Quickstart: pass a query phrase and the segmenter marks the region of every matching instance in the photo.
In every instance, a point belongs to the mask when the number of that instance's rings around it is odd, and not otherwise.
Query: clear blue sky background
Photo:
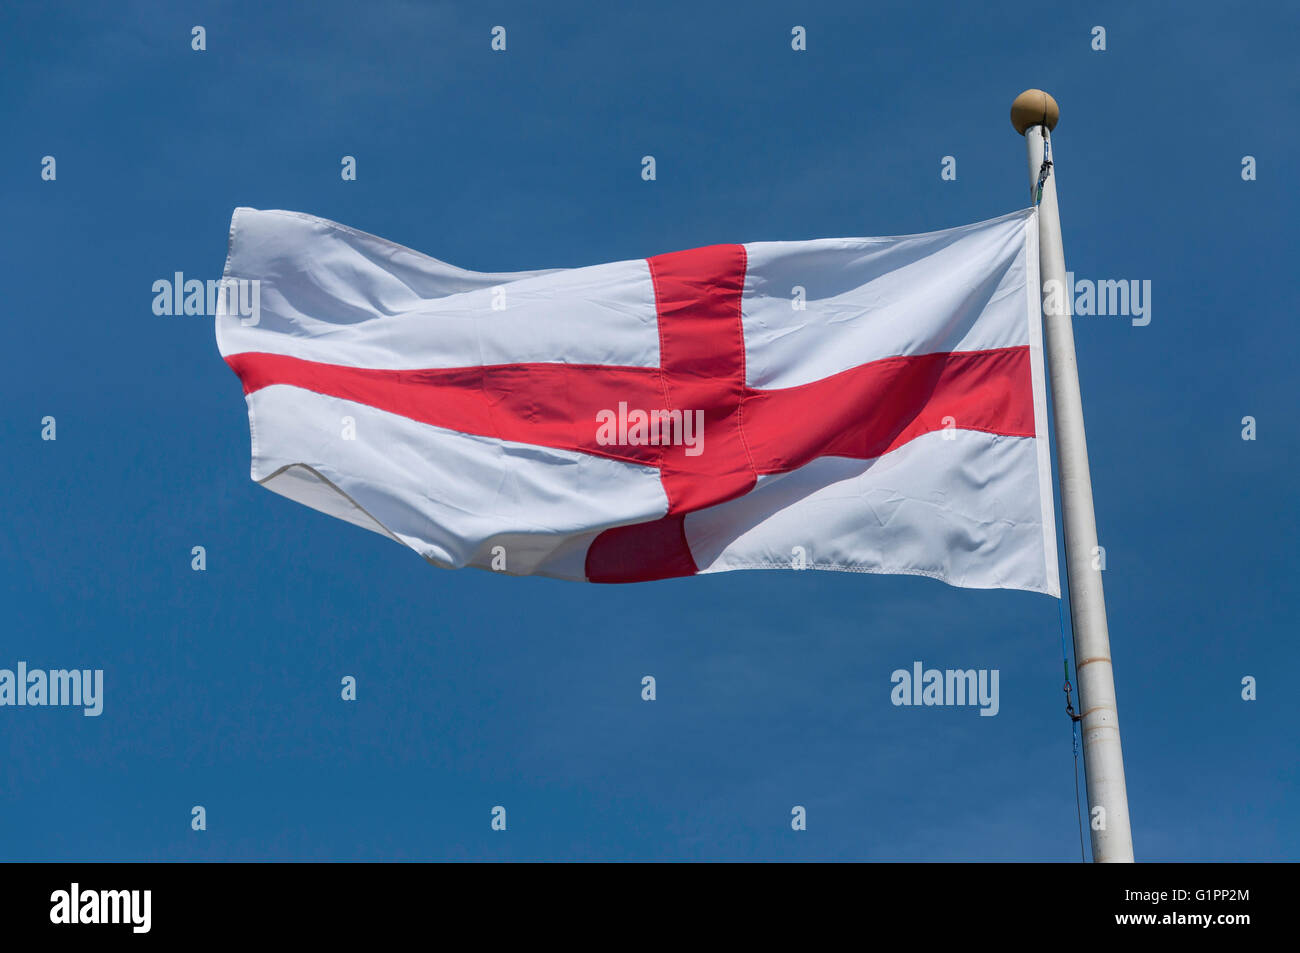
[[[153,316],[151,283],[162,277],[219,277],[233,207],[285,208],[328,217],[475,270],[589,265],[719,242],[903,234],[984,220],[1028,204],[1024,145],[1006,119],[1011,99],[1027,85],[1052,90],[1064,109],[1056,140],[1067,262],[1079,277],[1151,279],[1152,324],[1093,316],[1076,324],[1138,859],[1296,859],[1300,854],[1296,782],[1296,415],[1297,13],[1293,4],[753,3],[738,4],[6,3],[0,13],[5,348],[0,383],[2,666],[104,668],[107,702],[97,720],[68,709],[0,709],[0,859],[1078,859],[1070,727],[1063,710],[1057,602],[1035,594],[957,590],[924,578],[753,572],[615,588],[437,570],[393,543],[280,498],[250,483],[248,426],[238,381],[218,356],[210,319]],[[891,706],[889,674],[912,664],[1001,670],[1001,712]],[[506,805],[510,830],[491,832],[489,811]],[[340,180],[342,155],[357,156],[359,181]],[[495,24],[508,27],[507,53],[488,49]],[[808,807],[808,831],[789,829],[793,804]],[[642,675],[657,676],[658,701],[640,701]],[[359,701],[341,702],[339,680],[357,677]],[[190,571],[191,546],[207,547],[208,571]],[[658,157],[658,181],[641,181],[642,155]],[[1242,156],[1257,156],[1259,181],[1241,181]],[[790,50],[793,25],[808,28],[808,52]],[[192,25],[207,27],[207,52],[190,50]],[[1240,700],[1244,675],[1259,678],[1258,701]],[[194,804],[208,809],[208,831],[190,831]],[[40,180],[41,156],[57,157],[57,181]],[[940,181],[942,156],[957,157],[958,180]],[[1258,441],[1239,438],[1245,414],[1258,418]],[[57,417],[57,442],[39,439],[44,415]],[[1092,26],[1107,28],[1107,51],[1090,50]]]

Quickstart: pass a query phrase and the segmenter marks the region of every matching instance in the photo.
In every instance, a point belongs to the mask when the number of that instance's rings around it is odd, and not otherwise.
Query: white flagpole
[[[1073,288],[1067,286],[1054,165],[1043,166],[1044,154],[1051,161],[1051,132],[1060,117],[1056,100],[1042,90],[1030,89],[1017,96],[1011,111],[1012,126],[1026,137],[1032,195],[1037,198],[1040,185],[1039,218],[1040,269],[1044,295],[1044,325],[1055,429],[1055,438],[1079,698],[1093,858],[1095,862],[1130,862],[1134,859],[1101,572],[1097,563],[1098,544],[1079,382],[1071,320]]]

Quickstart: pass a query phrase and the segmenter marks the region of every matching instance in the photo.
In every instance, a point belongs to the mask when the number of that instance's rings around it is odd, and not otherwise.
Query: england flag
[[[471,272],[334,222],[298,213],[240,208],[233,215],[224,281],[255,283],[257,310],[217,315],[216,334],[221,354],[243,383],[252,441],[252,479],[274,492],[402,543],[441,568],[473,567],[591,582],[632,582],[743,569],[809,569],[925,575],[961,587],[1022,589],[1059,596],[1041,331],[1036,210],[1027,209],[974,225],[910,236],[718,245],[581,268],[503,273]]]

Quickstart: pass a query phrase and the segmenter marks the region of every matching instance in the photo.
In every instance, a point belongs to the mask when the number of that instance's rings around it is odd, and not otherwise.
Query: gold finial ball
[[[1055,127],[1059,119],[1060,112],[1058,104],[1051,95],[1039,89],[1029,89],[1017,96],[1011,107],[1011,121],[1017,132],[1023,135],[1029,127],[1037,125],[1046,125],[1049,131]]]

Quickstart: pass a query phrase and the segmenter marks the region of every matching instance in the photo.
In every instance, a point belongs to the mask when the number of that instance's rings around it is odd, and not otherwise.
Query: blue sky
[[[0,376],[0,582],[6,595],[0,666],[103,668],[106,700],[98,719],[67,709],[0,708],[0,859],[1078,859],[1079,852],[1056,601],[1030,593],[957,590],[924,578],[751,571],[618,588],[437,570],[397,545],[263,491],[248,480],[248,426],[238,381],[218,356],[210,319],[153,316],[151,284],[161,277],[219,277],[233,207],[285,208],[331,218],[471,269],[501,271],[591,264],[722,242],[902,234],[982,221],[1028,204],[1024,144],[1006,119],[1011,99],[1028,85],[1051,90],[1063,107],[1055,143],[1067,264],[1079,277],[1151,280],[1152,323],[1081,316],[1076,325],[1136,853],[1140,860],[1296,859],[1300,852],[1296,780],[1297,555],[1294,267],[1298,13],[1290,4],[1255,3],[1248,13],[1207,4],[699,4],[139,3],[101,6],[18,2],[0,10],[7,344]],[[998,668],[1001,712],[891,706],[890,673],[918,661],[940,668]],[[358,678],[358,701],[339,700],[341,676]],[[509,830],[489,830],[492,806],[507,807]],[[191,546],[207,547],[208,570],[190,571]],[[640,700],[642,675],[657,677],[658,701]],[[642,155],[657,156],[657,182],[641,181]],[[808,808],[808,830],[790,830],[792,805]],[[340,179],[341,156],[357,157],[358,181]],[[790,50],[792,26],[807,27],[808,51]],[[191,806],[207,808],[208,830],[190,830]],[[507,27],[507,52],[488,49],[496,24]],[[207,28],[207,52],[190,50],[193,25]],[[1242,416],[1257,417],[1258,440],[1241,440]],[[1240,699],[1245,675],[1258,678],[1258,701]],[[1241,180],[1244,155],[1257,157],[1258,181]],[[939,178],[944,155],[957,158],[957,180]],[[39,438],[44,416],[57,418],[57,441]],[[1091,50],[1093,26],[1107,28],[1107,50]],[[57,158],[57,180],[40,178],[44,155]]]

